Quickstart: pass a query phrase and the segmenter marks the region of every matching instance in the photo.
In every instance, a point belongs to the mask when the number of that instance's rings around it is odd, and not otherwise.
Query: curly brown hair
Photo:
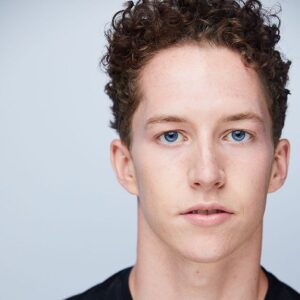
[[[141,98],[138,89],[138,78],[142,67],[160,50],[180,44],[205,41],[213,45],[226,47],[239,52],[245,63],[252,66],[258,73],[267,92],[267,99],[269,110],[272,120],[272,130],[274,146],[278,142],[284,125],[287,106],[287,97],[290,92],[285,88],[288,78],[288,72],[291,62],[283,59],[282,54],[274,48],[280,38],[280,20],[277,12],[272,14],[263,9],[260,1],[256,0],[243,1],[239,0],[138,0],[135,5],[132,0],[127,2],[125,8],[114,15],[111,28],[106,31],[106,37],[108,42],[107,51],[101,61],[110,78],[105,87],[106,92],[113,102],[112,109],[114,119],[110,124],[111,128],[116,129],[123,143],[130,149],[131,143],[131,128],[132,118]]]

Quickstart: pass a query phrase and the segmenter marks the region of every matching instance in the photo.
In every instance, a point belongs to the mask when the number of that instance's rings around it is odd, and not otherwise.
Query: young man
[[[71,299],[124,299],[151,300],[155,299],[250,300],[300,299],[299,294],[260,266],[263,220],[267,194],[278,190],[283,184],[287,175],[290,145],[288,141],[280,138],[284,123],[288,91],[285,87],[288,77],[289,61],[283,61],[279,52],[274,48],[279,39],[279,28],[263,10],[259,1],[253,0],[248,1],[170,0],[127,2],[127,8],[114,16],[112,29],[108,34],[108,52],[103,61],[111,80],[105,88],[113,103],[112,110],[115,118],[111,125],[118,131],[120,138],[111,143],[111,159],[118,180],[127,191],[137,196],[138,208],[138,233],[137,260],[135,266],[121,271],[97,286]]]

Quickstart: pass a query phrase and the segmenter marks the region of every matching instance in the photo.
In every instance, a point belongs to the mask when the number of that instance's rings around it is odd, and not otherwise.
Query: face
[[[245,66],[238,54],[226,48],[194,45],[185,45],[163,50],[157,54],[142,70],[139,83],[142,99],[133,117],[132,126],[132,147],[129,153],[117,140],[112,143],[112,161],[121,184],[130,192],[138,196],[139,202],[139,223],[143,232],[139,235],[153,237],[152,242],[157,243],[188,259],[199,262],[217,261],[245,245],[258,236],[261,231],[267,193],[278,189],[282,184],[286,175],[288,156],[288,142],[282,139],[275,150],[272,142],[271,119],[268,111],[266,97],[259,78],[254,70]],[[233,214],[225,221],[210,227],[192,223],[181,214],[195,205],[212,203],[221,205]]]

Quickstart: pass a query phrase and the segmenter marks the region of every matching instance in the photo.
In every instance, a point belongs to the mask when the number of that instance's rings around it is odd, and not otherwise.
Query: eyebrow
[[[227,116],[223,118],[222,119],[223,122],[229,122],[245,120],[252,120],[259,123],[263,124],[264,122],[263,118],[257,114],[253,112],[242,112],[244,113],[240,113],[232,115]]]
[[[159,115],[150,118],[146,121],[145,128],[146,128],[154,124],[163,123],[188,123],[188,121],[184,118],[178,116],[172,115]]]
[[[186,119],[175,115],[159,115],[152,117],[147,120],[145,125],[145,129],[150,126],[154,124],[165,123],[188,123],[190,122]],[[244,112],[240,113],[227,116],[221,119],[221,122],[225,122],[223,123],[230,122],[246,120],[252,120],[258,123],[259,123],[263,124],[264,122],[262,118],[258,114],[251,112]]]

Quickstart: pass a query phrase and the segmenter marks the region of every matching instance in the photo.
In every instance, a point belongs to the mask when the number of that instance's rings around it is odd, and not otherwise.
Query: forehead
[[[141,72],[138,84],[141,95],[141,100],[138,108],[133,117],[133,130],[137,122],[146,122],[146,119],[156,114],[170,114],[181,115],[195,121],[224,119],[226,115],[238,114],[246,111],[260,115],[266,122],[270,121],[265,93],[260,78],[254,69],[245,65],[239,54],[225,47],[214,47],[207,45],[193,45],[187,44],[163,50],[157,53],[146,65]]]

